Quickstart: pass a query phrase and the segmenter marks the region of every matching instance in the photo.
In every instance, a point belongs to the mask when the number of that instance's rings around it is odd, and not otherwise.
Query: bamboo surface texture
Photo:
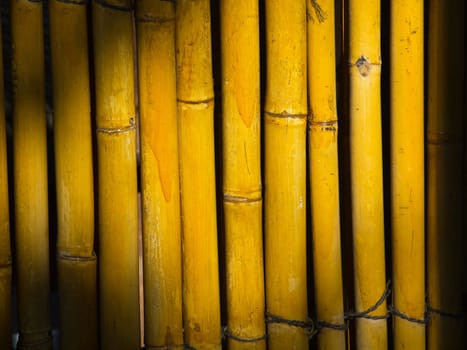
[[[5,100],[1,98],[0,103],[0,310],[3,310],[0,314],[0,348],[9,350],[12,346],[11,340],[12,322],[11,315],[12,301],[11,297],[12,277],[12,261],[10,241],[10,227],[9,212],[8,189],[7,154],[7,150],[5,120]],[[0,96],[4,96],[3,73],[3,66],[0,66]],[[0,62],[2,62],[3,56],[0,49]],[[1,36],[1,28],[0,30],[0,38]]]
[[[14,47],[12,61],[15,68],[14,77],[13,147],[14,169],[15,218],[17,270],[17,291],[19,334],[18,349],[51,349],[52,345],[50,331],[49,242],[47,182],[47,155],[46,132],[44,79],[43,3],[24,0],[15,0],[10,2],[11,8],[12,47]]]
[[[185,343],[197,349],[221,349],[220,299],[218,267],[214,144],[214,99],[211,57],[211,39],[210,6],[209,0],[179,0],[176,5],[177,100],[179,124],[179,145],[183,255],[183,301]]]
[[[108,1],[93,1],[93,24],[96,106],[98,171],[99,251],[100,349],[140,349],[139,295],[138,252],[138,230],[135,123],[133,45],[132,0]]]
[[[391,140],[392,228],[392,272],[393,276],[392,291],[393,307],[399,312],[421,322],[409,321],[393,313],[394,341],[394,349],[425,349],[425,275],[424,157],[424,84],[423,43],[424,37],[423,0],[397,0],[391,2],[390,48],[391,52],[390,83]]]
[[[222,0],[220,9],[221,19],[222,86],[223,126],[223,186],[224,204],[226,276],[228,343],[228,349],[266,349],[264,313],[264,283],[262,225],[262,203],[260,149],[260,122],[261,118],[260,105],[259,24],[258,1],[250,1]]]
[[[317,2],[309,0],[307,4],[308,22],[308,85],[310,112],[308,129],[309,133],[310,180],[311,186],[311,210],[313,241],[313,255],[315,283],[315,298],[316,316],[318,320],[340,326],[345,329],[344,318],[342,271],[341,262],[340,216],[339,209],[338,146],[338,127],[336,99],[336,70],[335,37],[334,0],[328,0]],[[323,350],[331,350],[345,349],[345,333],[343,329],[337,330],[329,328],[323,328],[318,335],[318,349]]]
[[[168,349],[179,348],[183,345],[182,303],[182,281],[181,236],[178,151],[178,134],[176,92],[175,31],[175,5],[170,1],[138,0],[136,4],[139,85],[141,159],[144,261],[145,345],[146,349],[160,348],[164,346]]]
[[[60,323],[60,349],[98,349],[97,326],[96,259],[94,252],[94,209],[90,93],[87,35],[87,8],[84,3],[68,3],[57,0],[51,0],[49,4],[54,104],[54,131],[58,226],[57,252]]]
[[[386,283],[385,272],[384,225],[383,201],[381,114],[380,82],[381,74],[380,32],[380,0],[351,0],[348,5],[349,27],[348,39],[349,45],[348,61],[350,73],[349,87],[350,99],[350,141],[352,222],[354,255],[355,293],[355,308],[357,312],[362,312],[375,305],[384,293]],[[369,315],[381,317],[378,321],[361,317],[356,320],[356,337],[357,349],[387,349],[386,302]]]
[[[465,349],[465,333],[463,327],[465,319],[462,315],[462,280],[466,277],[463,273],[462,242],[465,231],[463,224],[466,212],[462,210],[463,194],[461,190],[463,183],[463,152],[462,148],[463,126],[465,119],[463,112],[465,95],[463,94],[465,61],[464,45],[465,27],[465,1],[444,1],[434,0],[430,2],[428,34],[428,97],[427,144],[428,170],[427,243],[428,303],[431,310],[431,317],[428,327],[428,349]]]
[[[265,3],[266,29],[266,47],[267,67],[264,115],[265,141],[265,243],[266,299],[267,311],[271,316],[268,325],[268,348],[273,350],[278,349],[308,349],[308,339],[304,328],[281,322],[273,322],[274,315],[284,319],[305,322],[307,318],[306,226],[306,139],[307,105],[306,42],[306,3],[302,1],[269,0]]]

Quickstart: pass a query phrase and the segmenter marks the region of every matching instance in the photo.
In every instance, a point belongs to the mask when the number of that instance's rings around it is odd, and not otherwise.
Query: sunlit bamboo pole
[[[52,345],[50,330],[50,311],[48,213],[46,122],[45,112],[43,23],[43,3],[26,0],[11,0],[11,14],[14,78],[13,146],[14,158],[15,229],[16,239],[18,308],[19,334],[18,349],[51,349]]]
[[[306,138],[307,104],[306,47],[306,3],[302,1],[268,0],[265,5],[266,15],[266,48],[267,66],[264,126],[265,130],[265,230],[266,300],[267,310],[270,315],[289,320],[307,321],[306,226]],[[268,329],[268,349],[308,349],[308,341],[305,329],[280,322],[269,322]]]
[[[138,231],[135,124],[133,45],[132,0],[111,1],[95,0],[93,4],[93,26],[97,127],[98,166],[99,244],[100,345],[102,349],[140,349],[138,253]]]
[[[98,349],[97,328],[96,260],[94,253],[94,206],[91,125],[90,96],[87,33],[86,2],[69,3],[58,0],[51,0],[49,4],[54,106],[55,167],[56,171],[58,231],[57,253],[58,275],[60,335],[60,349]]]
[[[349,23],[348,27],[350,86],[350,146],[352,214],[354,257],[355,289],[355,307],[357,312],[365,311],[377,303],[384,293],[386,284],[385,275],[384,227],[383,198],[381,114],[380,82],[381,70],[380,35],[380,0],[351,0],[348,5]],[[369,315],[380,316],[384,319],[377,320],[358,318],[356,322],[356,340],[358,349],[387,349],[386,304],[385,302]]]
[[[11,336],[12,323],[11,316],[11,311],[12,301],[11,297],[12,267],[12,261],[10,241],[10,227],[9,212],[8,189],[7,152],[5,120],[5,98],[0,99],[0,310],[3,310],[0,314],[0,349],[12,349]],[[0,67],[0,96],[4,96],[3,75],[3,64]],[[0,44],[0,63],[3,62],[1,46]],[[2,33],[0,27],[0,39]]]
[[[428,329],[428,349],[465,349],[465,335],[463,331],[463,320],[460,316],[462,309],[462,282],[463,276],[462,241],[465,230],[463,223],[464,213],[462,209],[463,195],[461,189],[463,185],[463,159],[462,140],[464,116],[463,112],[465,55],[464,50],[465,2],[460,0],[443,1],[431,0],[429,9],[428,58],[428,118],[427,123],[428,179],[427,224],[428,246],[427,254],[428,274],[428,301],[431,313]]]
[[[425,349],[425,326],[422,322],[425,316],[425,248],[424,207],[424,102],[423,43],[424,37],[423,0],[395,0],[391,2],[390,64],[391,157],[392,239],[393,305],[396,310],[421,322],[412,322],[395,315],[393,320],[394,334],[394,349]]]
[[[159,348],[165,346],[169,349],[180,347],[183,343],[182,306],[182,278],[181,255],[178,147],[178,134],[176,100],[175,29],[175,6],[173,2],[148,0],[137,0],[136,6],[139,88],[141,155],[143,225],[145,310],[145,349]]]
[[[227,320],[228,334],[234,336],[228,338],[229,349],[265,349],[264,296],[263,248],[262,241],[262,201],[260,155],[260,105],[259,24],[258,1],[250,1],[222,0],[221,5],[221,40],[223,92],[222,96],[223,108],[223,181],[225,234],[226,240]],[[236,338],[253,341],[243,342]]]
[[[315,284],[315,306],[318,320],[341,326],[341,330],[335,330],[328,328],[323,328],[318,336],[318,343],[319,349],[345,349],[345,327],[344,322],[340,227],[337,130],[336,81],[335,31],[334,10],[334,0],[324,0],[317,2],[313,0],[307,0],[308,24],[308,84],[310,111],[309,134],[310,177],[311,183],[311,210],[313,241],[313,253]]]
[[[210,0],[179,0],[176,5],[177,94],[179,126],[179,141],[183,256],[183,303],[185,342],[190,346],[200,349],[220,349],[221,343],[219,287],[217,241],[215,184],[213,116],[214,108],[211,55]]]

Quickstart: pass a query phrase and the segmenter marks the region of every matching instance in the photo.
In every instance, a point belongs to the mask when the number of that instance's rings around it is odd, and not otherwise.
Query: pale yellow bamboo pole
[[[425,349],[425,253],[424,200],[424,55],[424,29],[423,0],[393,0],[391,4],[390,61],[391,165],[392,241],[392,258],[393,290],[392,295],[395,312],[393,316],[394,338],[394,349]],[[402,315],[418,320],[417,322],[404,319]]]
[[[308,341],[305,329],[281,322],[272,322],[277,316],[287,320],[294,320],[303,322],[307,321],[306,226],[306,138],[307,104],[306,47],[306,3],[302,1],[268,0],[265,5],[266,15],[266,48],[267,66],[264,126],[265,130],[265,241],[266,283],[266,304],[269,315],[268,334],[268,349],[308,349]]]
[[[136,6],[139,89],[142,191],[144,264],[145,344],[146,349],[154,349],[164,347],[168,349],[180,348],[183,344],[182,305],[182,283],[181,236],[178,151],[178,134],[176,100],[175,26],[175,3],[159,0],[137,0]]]
[[[134,86],[133,43],[132,0],[113,1],[95,0],[93,4],[93,26],[97,127],[98,168],[99,258],[100,345],[102,349],[140,349],[139,293],[138,256],[138,223],[137,200]]]
[[[214,109],[214,98],[212,77],[211,48],[210,0],[179,0],[176,5],[177,98],[178,104],[181,200],[183,255],[183,302],[185,343],[197,349],[221,349],[221,337],[216,214],[213,113]]]
[[[96,259],[94,253],[94,209],[90,93],[87,34],[87,1],[71,3],[58,0],[51,0],[49,4],[53,86],[54,118],[55,162],[57,194],[58,236],[57,248],[60,334],[60,349],[98,349],[97,328]]]
[[[428,243],[427,256],[428,303],[431,310],[430,321],[428,325],[428,349],[465,349],[465,335],[463,331],[463,318],[459,317],[462,311],[462,279],[466,277],[463,273],[462,240],[466,230],[463,224],[465,213],[462,209],[463,197],[461,189],[463,185],[463,145],[462,140],[464,116],[463,112],[464,102],[465,34],[465,2],[458,0],[444,1],[430,0],[428,35],[428,99],[427,140],[428,164],[427,239]]]
[[[0,101],[0,310],[3,310],[0,314],[0,348],[5,349],[12,349],[11,334],[11,311],[12,301],[11,297],[12,267],[12,261],[10,241],[10,228],[9,211],[8,188],[7,155],[7,151],[5,121],[5,100],[3,97]],[[3,65],[0,65],[0,96],[4,96],[3,75]],[[0,45],[0,63],[3,62],[2,49],[2,45]],[[0,38],[2,37],[0,27]]]
[[[11,0],[11,16],[14,76],[13,125],[14,181],[16,238],[18,309],[19,333],[18,349],[51,349],[52,345],[50,330],[50,311],[48,213],[46,122],[45,112],[43,23],[43,3],[26,0]]]
[[[318,335],[318,348],[322,350],[327,349],[345,349],[345,334],[341,256],[338,162],[338,146],[337,141],[338,129],[336,95],[336,65],[335,40],[334,0],[307,0],[308,26],[308,85],[310,112],[309,123],[309,143],[311,198],[311,210],[313,241],[313,253],[315,284],[315,306],[317,319],[323,322],[324,327]],[[325,324],[330,324],[341,327],[337,329],[328,328]]]
[[[349,23],[348,27],[350,86],[350,145],[351,175],[352,215],[355,283],[355,307],[357,312],[362,312],[375,305],[384,293],[386,284],[385,273],[384,224],[383,201],[381,111],[380,83],[381,71],[380,36],[380,0],[351,0],[348,5]],[[378,320],[359,317],[356,321],[356,340],[358,349],[387,349],[386,304],[385,302],[369,315],[384,317]]]
[[[260,115],[259,18],[258,0],[249,1],[223,0],[220,5],[221,27],[223,129],[223,183],[225,234],[226,243],[227,327],[228,345],[229,349],[265,349],[264,296],[263,246],[262,241],[262,200],[260,154]]]

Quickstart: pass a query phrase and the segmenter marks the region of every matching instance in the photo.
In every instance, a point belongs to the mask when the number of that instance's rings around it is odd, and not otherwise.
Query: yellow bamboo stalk
[[[132,0],[115,0],[111,1],[95,0],[93,4],[94,59],[95,69],[97,144],[98,150],[98,167],[99,245],[100,344],[102,349],[139,349],[140,345],[138,250],[138,227],[136,161],[133,44]]]
[[[265,130],[265,243],[266,265],[266,301],[268,313],[288,320],[307,321],[306,234],[306,134],[307,112],[306,49],[306,3],[302,1],[270,0],[265,3],[266,17],[266,44],[267,66],[264,126]],[[287,324],[269,322],[268,327],[268,349],[308,349],[308,341],[305,329]]]
[[[338,129],[336,97],[336,65],[335,40],[334,0],[322,0],[318,2],[313,0],[307,0],[308,26],[308,84],[310,111],[309,134],[310,177],[311,185],[311,209],[313,240],[313,253],[315,284],[315,295],[316,313],[318,320],[337,325],[344,326],[343,291],[341,257],[338,162],[337,133]],[[345,334],[342,330],[334,330],[330,328],[323,328],[318,335],[318,349],[345,349]]]
[[[350,141],[352,220],[354,256],[355,290],[355,307],[357,312],[365,311],[377,303],[385,291],[385,266],[382,161],[381,110],[380,88],[381,66],[380,39],[380,0],[351,0],[348,5],[349,23],[348,38],[349,42],[350,98]],[[375,320],[359,317],[356,322],[356,340],[358,349],[387,349],[386,319]],[[386,313],[386,301],[369,315],[385,317]]]
[[[8,190],[7,153],[5,119],[5,99],[0,99],[0,308],[2,311],[0,314],[0,348],[5,349],[12,349],[11,334],[11,307],[12,303],[11,296],[12,262],[10,239],[10,228],[9,213]],[[3,75],[3,64],[0,67],[0,96],[4,96]],[[3,62],[2,49],[0,44],[0,62]],[[0,27],[0,38],[2,33]]]
[[[90,97],[88,56],[86,1],[72,3],[59,0],[51,0],[49,4],[53,86],[55,158],[57,197],[58,235],[57,249],[60,333],[60,349],[98,349],[97,328],[96,259],[94,253],[94,208]]]
[[[210,0],[179,0],[176,5],[177,95],[177,101],[179,124],[179,140],[181,199],[183,255],[183,303],[185,342],[198,349],[221,349],[221,344],[219,286],[217,244],[214,153],[214,138],[213,121],[214,103],[212,77],[211,54]]]
[[[43,7],[42,2],[35,2],[27,0],[12,0],[11,4],[11,15],[14,79],[13,145],[14,161],[14,177],[17,271],[18,310],[19,334],[18,349],[51,349],[52,345],[50,330],[50,306],[48,220],[46,127],[45,108],[44,75],[43,27],[42,15]]]
[[[183,344],[182,305],[182,282],[181,237],[178,152],[178,134],[176,100],[175,26],[175,4],[167,1],[137,0],[136,7],[138,56],[141,153],[144,264],[145,342],[146,349],[166,347],[168,349],[180,348]]]
[[[428,168],[427,235],[428,244],[427,255],[428,303],[432,310],[428,330],[427,342],[430,349],[465,349],[465,335],[463,331],[463,319],[455,316],[462,313],[462,286],[463,274],[462,241],[466,231],[462,223],[466,213],[462,210],[463,194],[461,190],[463,183],[463,145],[462,140],[464,116],[464,83],[465,55],[464,51],[465,21],[465,1],[444,1],[430,0],[428,35],[428,118],[427,134]]]
[[[259,23],[258,2],[254,0],[250,1],[222,0],[221,5],[221,40],[223,92],[222,96],[223,112],[223,182],[226,253],[227,309],[228,345],[229,349],[265,349],[264,296],[263,248],[262,241],[262,202],[260,152],[260,94],[259,41]]]
[[[396,315],[393,316],[394,336],[394,349],[425,349],[425,326],[423,322],[425,315],[425,240],[424,213],[424,96],[423,49],[424,31],[423,0],[396,0],[391,2],[390,49],[391,58],[390,79],[391,142],[392,228],[393,305],[395,309],[405,315],[420,321],[420,323],[409,321]]]

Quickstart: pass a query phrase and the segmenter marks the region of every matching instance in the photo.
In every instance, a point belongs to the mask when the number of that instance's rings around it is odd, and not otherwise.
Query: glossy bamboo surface
[[[18,349],[51,349],[52,345],[50,331],[49,242],[47,176],[47,155],[44,74],[43,7],[42,2],[34,2],[26,0],[15,0],[10,2],[13,55],[12,62],[15,68],[14,77],[13,147],[14,169],[15,221],[17,272],[17,291],[19,334]]]
[[[381,74],[380,31],[380,0],[351,0],[348,4],[349,31],[348,36],[349,49],[348,53],[350,106],[350,158],[353,246],[354,253],[355,295],[355,311],[364,311],[375,305],[384,293],[386,284],[385,269],[382,157],[380,78]],[[356,337],[357,349],[387,349],[386,302],[369,315],[384,317],[379,320],[360,318],[356,320]]]
[[[182,304],[182,281],[181,236],[178,149],[178,130],[176,100],[175,24],[175,4],[164,1],[140,0],[136,3],[140,120],[143,226],[145,306],[145,349],[154,349],[166,346],[167,350],[180,347],[183,343]]]
[[[423,43],[424,37],[423,0],[397,0],[391,2],[391,17],[390,50],[391,54],[390,81],[391,140],[392,228],[392,298],[394,308],[408,316],[423,321],[425,317],[425,268],[424,161],[424,51]],[[393,319],[394,335],[394,349],[425,349],[425,324],[410,322],[395,315]]]
[[[94,254],[94,207],[90,94],[87,19],[87,7],[85,3],[67,3],[57,0],[51,0],[49,4],[53,86],[55,163],[57,199],[58,233],[57,252],[58,276],[60,335],[60,348],[65,349],[98,349],[97,324],[96,258]]]
[[[214,153],[214,132],[213,128],[214,102],[211,57],[210,0],[181,0],[176,2],[177,100],[179,127],[179,143],[183,255],[183,302],[185,343],[195,348],[208,350],[221,348],[221,337],[217,234]]]
[[[338,325],[344,326],[343,288],[341,258],[340,219],[339,206],[338,135],[338,121],[336,99],[336,65],[335,40],[334,0],[327,0],[318,2],[307,1],[308,25],[308,87],[310,112],[308,129],[309,135],[310,181],[311,187],[311,218],[313,238],[313,255],[315,283],[315,298],[316,316],[318,320]],[[323,328],[318,335],[318,349],[323,350],[330,350],[345,349],[345,331]]]
[[[242,342],[232,337],[228,338],[228,349],[266,349],[264,313],[264,280],[263,259],[261,169],[260,160],[260,107],[259,10],[257,1],[247,1],[223,0],[221,4],[221,40],[223,93],[222,98],[223,122],[223,181],[226,265],[227,321],[228,333],[241,339],[251,340],[251,342]]]
[[[133,38],[132,0],[122,0],[109,2],[93,1],[93,29],[95,74],[98,177],[99,254],[100,349],[139,349],[140,345],[138,249],[138,220],[136,164],[136,140],[134,92]]]
[[[306,45],[306,3],[297,1],[270,0],[265,3],[266,29],[266,74],[264,123],[265,133],[265,178],[265,247],[266,297],[267,313],[289,320],[307,321],[306,226],[306,138],[307,104]],[[308,349],[308,339],[304,328],[294,326],[284,323],[270,323],[268,325],[268,349],[286,349]]]

